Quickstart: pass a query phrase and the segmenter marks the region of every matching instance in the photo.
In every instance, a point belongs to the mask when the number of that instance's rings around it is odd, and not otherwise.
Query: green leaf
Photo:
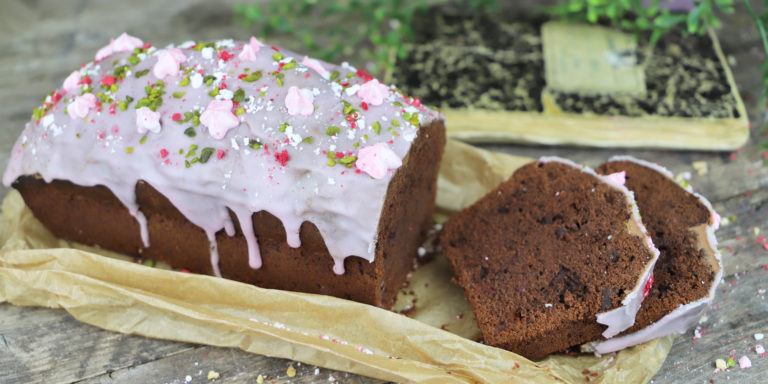
[[[701,7],[694,7],[689,13],[687,17],[687,28],[688,32],[693,33],[697,31],[701,14]]]

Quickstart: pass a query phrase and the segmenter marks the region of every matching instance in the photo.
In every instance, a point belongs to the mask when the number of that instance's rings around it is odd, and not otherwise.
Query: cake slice
[[[637,315],[635,325],[617,337],[590,343],[596,353],[609,353],[673,333],[681,333],[695,325],[714,297],[716,287],[722,276],[723,271],[714,233],[719,226],[720,218],[703,196],[693,193],[689,186],[684,187],[675,181],[671,173],[658,165],[630,157],[623,156],[613,158],[596,170],[602,174],[612,174],[623,173],[627,188],[634,192],[643,221],[660,252],[660,256],[653,273],[653,284]]]
[[[477,318],[478,326],[486,344],[506,349],[532,359],[540,359],[548,354],[603,337],[611,337],[632,326],[658,253],[647,236],[638,214],[631,192],[589,169],[560,158],[544,158],[518,169],[508,180],[474,204],[453,216],[446,222],[441,238],[441,246],[454,271],[456,283],[461,286]]]

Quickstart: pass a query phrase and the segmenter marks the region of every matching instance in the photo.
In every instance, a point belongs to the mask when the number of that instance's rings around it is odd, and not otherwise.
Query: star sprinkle
[[[162,52],[158,55],[158,60],[153,69],[153,74],[159,79],[163,79],[167,76],[178,76],[180,71],[180,65],[187,60],[187,57],[183,54],[181,50],[177,48],[169,49]]]
[[[240,122],[236,115],[232,112],[233,102],[230,100],[212,100],[208,105],[200,117],[200,122],[206,126],[213,137],[217,139],[223,139],[229,130],[238,126]]]

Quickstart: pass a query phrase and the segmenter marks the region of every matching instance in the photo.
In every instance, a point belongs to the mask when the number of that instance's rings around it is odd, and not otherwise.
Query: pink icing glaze
[[[626,172],[624,171],[620,171],[622,172],[618,172],[607,175],[605,177],[617,184],[624,186],[626,182]]]
[[[158,60],[153,69],[153,74],[159,79],[163,79],[168,76],[178,76],[180,71],[180,65],[186,61],[186,57],[179,48],[174,48],[163,51],[159,54]]]
[[[98,61],[110,56],[115,53],[128,52],[143,46],[143,41],[135,37],[131,36],[124,32],[116,39],[112,39],[108,45],[98,50],[95,56],[95,60]]]
[[[389,170],[393,170],[399,168],[402,164],[402,160],[391,150],[384,143],[378,143],[374,145],[365,147],[360,149],[356,163],[357,168],[376,179],[381,179],[385,177]]]
[[[233,102],[230,100],[211,100],[205,110],[200,117],[200,122],[206,126],[213,137],[217,139],[223,139],[229,130],[238,126],[240,122],[236,115],[232,112]]]
[[[384,100],[388,97],[389,93],[389,88],[385,85],[381,83],[376,79],[373,79],[362,84],[357,92],[357,96],[367,103],[371,105],[377,106],[382,104]]]
[[[103,112],[92,113],[89,120],[67,118],[64,106],[73,101],[73,95],[52,106],[40,122],[32,118],[15,144],[3,181],[8,186],[21,175],[39,174],[47,182],[60,178],[84,186],[103,185],[110,189],[140,224],[145,247],[150,246],[145,220],[135,200],[135,185],[140,180],[145,181],[166,197],[191,222],[203,229],[209,241],[212,268],[218,274],[217,232],[235,235],[235,227],[229,212],[234,213],[248,245],[249,266],[257,269],[261,264],[258,241],[253,232],[251,217],[254,212],[266,211],[277,217],[285,227],[287,244],[300,247],[299,229],[304,221],[316,224],[334,261],[334,272],[343,273],[345,257],[354,256],[373,261],[378,223],[392,172],[378,180],[351,170],[339,162],[329,166],[328,155],[342,157],[357,155],[360,148],[385,142],[398,159],[406,155],[420,128],[402,117],[403,109],[418,116],[423,125],[441,116],[425,107],[408,105],[402,95],[393,92],[387,97],[406,106],[384,105],[380,108],[365,110],[361,107],[362,100],[347,90],[368,80],[355,75],[356,70],[348,65],[328,67],[338,71],[349,86],[324,78],[295,60],[304,57],[278,48],[284,63],[295,62],[295,67],[281,68],[271,54],[259,54],[253,62],[234,57],[220,61],[221,51],[243,49],[245,43],[228,41],[197,51],[193,42],[184,50],[187,60],[180,64],[182,75],[165,79],[163,102],[157,108],[161,130],[150,135],[138,133],[136,104],[147,96],[146,86],[156,83],[158,79],[152,71],[159,58],[158,50],[142,48],[138,64],[129,63],[130,52],[115,53],[109,62],[87,63],[79,72],[99,85],[104,77],[114,75],[114,66],[127,65],[131,73],[150,72],[139,79],[131,74],[116,82],[117,91],[105,90],[104,95],[119,103],[132,98],[125,111],[119,108],[110,114],[102,103]],[[310,116],[289,114],[284,98],[290,87],[312,90],[315,110]],[[263,73],[258,81],[246,81],[244,68]],[[215,153],[204,164],[200,159],[201,149],[212,148]],[[375,121],[393,130],[375,133],[372,125]],[[344,116],[345,103],[352,105],[357,115]],[[235,106],[231,99],[240,88],[245,92]],[[332,126],[339,128],[339,134],[327,135],[327,129]],[[185,134],[190,128],[197,134],[191,137]],[[176,93],[184,93],[183,97],[171,97]],[[219,88],[219,96],[211,92]]]
[[[141,134],[147,133],[149,131],[156,133],[160,132],[161,128],[160,119],[160,113],[152,111],[149,107],[142,107],[136,110],[136,121],[137,131]]]
[[[67,110],[69,115],[72,119],[82,118],[86,117],[91,109],[95,109],[98,105],[96,96],[91,93],[87,93],[80,96],[76,96],[74,100],[67,106]]]
[[[76,70],[71,73],[64,81],[62,87],[66,92],[70,93],[78,89],[81,78],[82,78],[80,72]]]
[[[304,56],[304,57],[301,63],[306,66],[312,69],[320,75],[324,77],[328,76],[328,71],[324,68],[319,60],[314,59],[307,57],[309,56]]]
[[[285,104],[290,115],[298,115],[309,116],[314,112],[314,108],[313,104],[314,98],[312,91],[309,89],[300,89],[295,86],[291,86],[288,90],[285,100]]]

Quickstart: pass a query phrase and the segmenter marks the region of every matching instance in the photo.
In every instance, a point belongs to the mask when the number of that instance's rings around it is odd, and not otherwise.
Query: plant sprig
[[[434,5],[446,3],[447,0],[357,0],[331,1],[304,0],[281,0],[263,4],[241,4],[235,7],[236,20],[248,26],[257,28],[256,34],[260,37],[268,37],[275,34],[283,34],[297,38],[308,53],[325,61],[336,62],[341,56],[356,56],[371,61],[370,72],[381,76],[384,82],[390,82],[397,59],[404,59],[407,55],[406,43],[414,41],[413,19],[416,14],[425,11]],[[472,9],[494,10],[498,9],[498,0],[463,0],[457,2]],[[318,42],[318,32],[308,20],[323,20],[330,25],[324,26],[322,36],[330,41]]]
[[[764,0],[764,6],[762,11],[759,16],[756,14],[748,0],[743,0],[745,7],[755,23],[759,33],[766,56],[767,60],[762,66],[763,72],[763,90],[761,94],[761,105],[765,105],[768,98],[768,38],[766,35],[766,25],[768,25],[768,0]]]
[[[714,13],[716,9],[725,13],[734,13],[733,0],[694,0],[694,7],[687,13],[673,13],[668,9],[662,6],[662,2],[671,2],[671,0],[565,0],[559,5],[547,8],[550,14],[557,15],[570,20],[594,23],[607,21],[614,25],[637,33],[650,32],[650,43],[655,44],[661,36],[675,29],[679,29],[684,34],[705,34],[709,27],[718,28],[721,24]]]

